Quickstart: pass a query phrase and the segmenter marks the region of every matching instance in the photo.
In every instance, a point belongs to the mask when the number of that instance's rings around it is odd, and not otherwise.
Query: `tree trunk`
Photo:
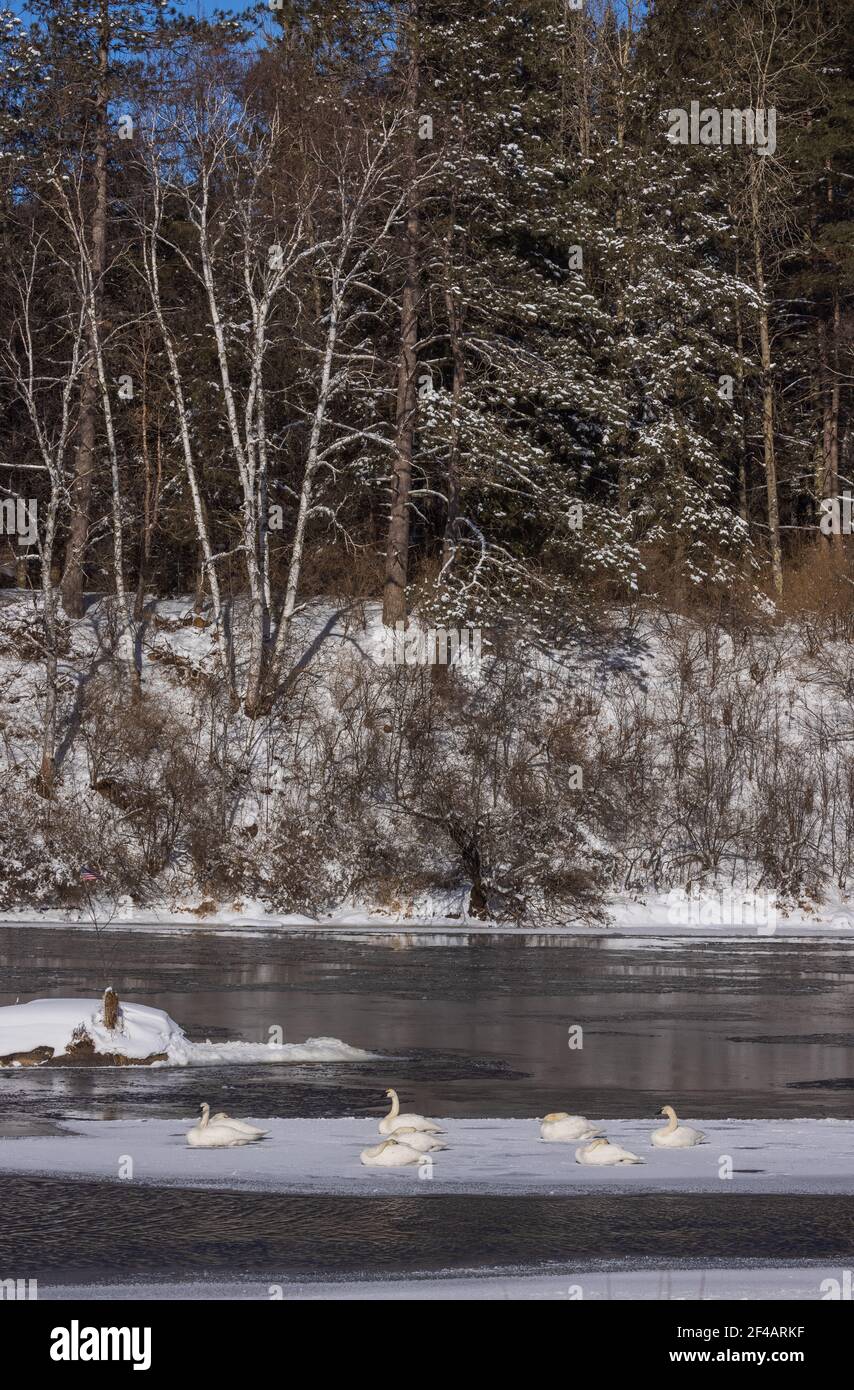
[[[736,297],[734,308],[736,325],[738,406],[741,418],[739,445],[738,480],[739,513],[743,521],[749,525],[749,509],[747,469],[746,402],[744,362],[744,341],[740,298]],[[737,281],[741,280],[740,253],[736,247],[735,262],[735,273]]]
[[[590,97],[590,80],[586,33],[587,17],[583,8],[576,15],[576,53],[579,89],[578,90],[578,137],[580,154],[585,159],[590,158],[591,122]]]
[[[115,1031],[119,1023],[119,999],[114,989],[110,986],[105,989],[103,998],[104,1018],[104,1026],[109,1031]]]
[[[416,165],[416,133],[412,131],[409,174],[410,198],[405,225],[405,276],[402,294],[400,341],[397,378],[395,453],[384,585],[383,622],[387,627],[406,620],[406,594],[409,566],[410,499],[412,476],[412,466],[417,409],[418,286],[419,278],[419,217],[415,185]],[[410,10],[407,35],[408,53],[406,95],[409,118],[414,123],[417,119],[419,72],[417,30],[417,11],[414,4]]]
[[[822,423],[816,475],[816,499],[819,504],[823,498],[836,498],[838,494],[838,454],[834,415],[834,394],[828,356],[828,334],[826,322],[820,320],[817,326],[818,350],[818,394],[821,405]],[[841,547],[842,536],[833,532],[831,540],[834,547]]]
[[[459,469],[461,434],[461,399],[465,381],[465,359],[462,342],[460,305],[453,291],[450,247],[453,233],[449,233],[445,264],[445,277],[444,294],[453,367],[452,393],[453,409],[450,444],[447,469],[447,487],[448,505],[441,566],[445,569],[453,562],[458,536],[459,501],[460,495]],[[452,222],[455,221],[455,208],[452,208]]]
[[[36,781],[36,788],[45,799],[52,799],[54,794],[56,770],[57,678],[58,672],[56,618],[56,598],[51,563],[57,503],[55,486],[48,521],[48,531],[42,561],[42,589],[46,645],[45,660],[45,698],[40,769]]]
[[[833,341],[830,364],[832,380],[831,385],[830,457],[831,474],[834,496],[839,496],[840,466],[840,395],[841,382],[839,349],[841,330],[841,311],[838,287],[834,287],[833,329]]]
[[[762,379],[762,426],[764,462],[766,479],[768,523],[773,583],[775,591],[780,596],[783,591],[783,578],[774,429],[774,396],[768,308],[762,245],[762,233],[756,172],[751,168],[750,179],[750,201],[756,286],[760,301],[759,320]]]
[[[148,435],[148,344],[146,343],[142,366],[140,435],[144,477],[143,510],[142,527],[139,544],[138,577],[133,616],[135,622],[141,622],[144,615],[146,590],[149,582],[152,542],[157,523],[162,472],[162,442],[159,416],[157,423],[156,448],[156,470],[152,473]]]
[[[832,343],[831,352],[824,357],[825,377],[829,379],[829,391],[828,414],[826,429],[826,458],[829,472],[830,496],[839,497],[840,412],[840,359],[839,352],[841,321],[841,313],[839,287],[837,282],[833,289]],[[827,174],[827,203],[832,210],[834,200],[834,183],[832,173],[831,162],[828,158],[825,162]],[[845,544],[841,535],[834,538],[840,547]],[[824,344],[826,350],[827,342],[825,337]]]
[[[63,606],[70,617],[79,618],[83,613],[84,564],[87,547],[96,443],[96,424],[99,395],[99,384],[93,335],[89,332],[89,359],[83,371],[78,429],[78,443],[75,456],[71,519],[61,589]],[[98,64],[98,78],[95,99],[95,196],[91,227],[91,261],[97,306],[100,313],[102,283],[106,261],[108,72],[110,33],[109,0],[102,0]]]
[[[193,506],[193,513],[202,560],[203,572],[207,579],[213,610],[215,638],[221,673],[227,684],[232,705],[237,701],[230,641],[225,626],[225,614],[210,533],[207,505],[201,491],[193,451],[182,377],[174,343],[168,328],[161,301],[157,248],[162,214],[162,194],[158,186],[155,218],[147,245],[146,268],[149,292],[155,317],[167,357],[171,385],[175,401],[184,466]],[[195,612],[200,613],[204,587],[201,583],[197,590]]]
[[[279,621],[272,664],[270,698],[274,693],[275,683],[279,681],[293,617],[295,612],[307,530],[314,494],[314,482],[319,460],[320,443],[329,399],[339,326],[341,307],[337,283],[333,283],[332,297],[328,313],[327,333],[317,400],[313,417],[288,573],[285,598]]]
[[[110,467],[114,581],[119,622],[119,658],[125,669],[132,701],[137,703],[141,698],[141,658],[124,576],[124,546],[121,483],[118,452],[108,380],[97,314],[94,270],[89,270],[90,278],[87,291],[88,297],[89,327],[96,366]],[[85,247],[80,246],[84,262],[82,269],[85,276]]]

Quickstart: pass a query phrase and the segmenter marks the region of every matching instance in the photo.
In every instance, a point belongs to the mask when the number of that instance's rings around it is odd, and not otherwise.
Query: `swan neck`
[[[671,1134],[677,1129],[678,1125],[677,1117],[674,1111],[668,1107],[668,1121],[664,1131]]]
[[[389,1118],[395,1118],[399,1113],[399,1099],[396,1092],[392,1090],[391,1097],[392,1103]]]

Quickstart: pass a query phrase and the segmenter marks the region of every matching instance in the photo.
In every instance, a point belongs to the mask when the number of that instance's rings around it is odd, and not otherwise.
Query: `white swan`
[[[601,1134],[601,1129],[596,1127],[583,1116],[570,1115],[565,1112],[553,1112],[546,1115],[540,1122],[540,1133],[543,1140],[550,1142],[569,1142],[575,1140],[591,1139]]]
[[[676,1148],[691,1147],[708,1141],[704,1133],[689,1126],[679,1124],[674,1109],[670,1106],[664,1106],[661,1113],[668,1117],[668,1125],[653,1132],[651,1138],[653,1146],[660,1147]]]
[[[223,1124],[237,1131],[256,1139],[267,1137],[269,1133],[244,1121],[232,1118],[223,1112],[219,1112],[211,1117],[211,1123],[216,1124]]]
[[[445,1150],[448,1146],[429,1132],[417,1130],[410,1126],[406,1126],[395,1129],[392,1140],[404,1143],[408,1146],[423,1153]]]
[[[192,1147],[214,1148],[239,1146],[255,1142],[254,1138],[227,1125],[210,1123],[209,1107],[206,1103],[202,1107],[202,1117],[198,1124],[186,1133],[187,1144]]]
[[[438,1133],[442,1133],[441,1127],[433,1121],[417,1114],[400,1114],[399,1107],[399,1099],[395,1090],[387,1089],[386,1096],[392,1100],[391,1110],[379,1123],[379,1133],[386,1135],[392,1135],[398,1128],[407,1127],[419,1131]]]
[[[360,1155],[361,1163],[367,1166],[396,1167],[420,1163],[424,1157],[419,1151],[393,1138],[389,1138],[375,1146],[365,1148]]]
[[[575,1162],[591,1166],[606,1166],[611,1165],[645,1163],[643,1159],[618,1145],[612,1144],[605,1137],[598,1137],[585,1146],[578,1148],[575,1153]]]

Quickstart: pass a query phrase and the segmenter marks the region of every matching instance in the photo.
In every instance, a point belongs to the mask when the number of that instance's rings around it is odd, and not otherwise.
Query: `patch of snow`
[[[338,1039],[330,1037],[315,1037],[300,1043],[284,1044],[233,1042],[199,1044],[185,1040],[170,1051],[169,1064],[191,1066],[233,1064],[331,1062],[363,1061],[372,1059],[375,1054],[350,1045]]]

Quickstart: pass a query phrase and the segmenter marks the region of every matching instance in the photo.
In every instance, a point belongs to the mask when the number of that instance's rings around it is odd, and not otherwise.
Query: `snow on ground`
[[[379,1280],[293,1281],[292,1277],[249,1281],[193,1281],[62,1286],[39,1283],[39,1301],[151,1300],[168,1301],[188,1300],[267,1301],[273,1299],[309,1301],[316,1300],[438,1300],[465,1301],[510,1299],[543,1301],[663,1300],[774,1300],[807,1301],[833,1297],[833,1281],[842,1288],[844,1270],[825,1264],[819,1266],[641,1270],[614,1269],[555,1274],[520,1270],[489,1272],[478,1276],[438,1275]]]
[[[130,1156],[134,1163],[134,1180],[158,1184],[229,1189],[375,1196],[392,1194],[483,1193],[502,1195],[572,1195],[621,1192],[732,1193],[854,1193],[854,1121],[827,1119],[698,1121],[710,1142],[684,1151],[652,1149],[649,1136],[661,1121],[632,1119],[605,1121],[608,1137],[646,1159],[644,1164],[597,1169],[575,1164],[575,1144],[543,1144],[534,1119],[448,1119],[441,1122],[450,1148],[432,1156],[432,1167],[380,1170],[359,1164],[361,1148],[379,1142],[375,1125],[366,1118],[268,1120],[244,1115],[231,1104],[228,1111],[270,1130],[268,1139],[236,1149],[202,1150],[186,1147],[184,1133],[196,1122],[159,1119],[79,1122],[64,1125],[65,1136],[0,1139],[0,1171],[98,1179],[116,1179],[120,1157]],[[216,1094],[199,1095],[217,1109]]]
[[[154,1066],[196,1066],[200,1065],[361,1061],[370,1059],[373,1054],[328,1037],[310,1038],[303,1043],[255,1044],[242,1042],[198,1043],[190,1041],[177,1023],[161,1010],[139,1004],[121,1002],[119,1028],[111,1032],[103,1024],[103,1000],[83,999],[48,999],[0,1008],[0,1057],[29,1052],[41,1046],[53,1047],[55,1057],[66,1053],[77,1029],[84,1028],[99,1054],[115,1053],[138,1060],[165,1052],[168,1060]]]

